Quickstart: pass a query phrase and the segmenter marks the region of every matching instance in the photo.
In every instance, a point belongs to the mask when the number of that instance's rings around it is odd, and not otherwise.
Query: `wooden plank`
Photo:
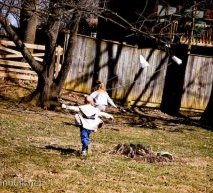
[[[23,56],[20,52],[16,54],[11,54],[1,55],[0,53],[0,58],[5,58],[3,59],[8,58],[23,58]],[[44,56],[44,53],[33,53],[32,56],[36,57],[40,57]]]
[[[1,67],[0,65],[0,71],[5,71],[6,72],[10,71],[11,72],[16,72],[20,73],[27,74],[37,75],[38,74],[31,70],[19,69],[13,68]]]
[[[29,64],[25,62],[10,61],[8,60],[0,60],[0,64],[14,66],[20,67],[24,67],[31,68]]]
[[[35,57],[34,58],[34,59],[40,62],[43,62],[43,58]]]
[[[109,60],[107,52],[106,49],[107,51],[107,46],[106,42],[102,42],[100,45],[99,50],[100,48],[100,56],[99,61],[95,61],[100,63],[98,63],[99,67],[98,78],[99,80],[105,83],[106,86],[108,80],[106,79],[110,78],[108,76],[109,72],[109,68],[108,63],[110,59]],[[113,51],[115,50],[114,47],[118,46],[115,43],[113,46]],[[114,57],[114,56],[115,55],[111,56]],[[95,59],[95,56],[94,57]]]
[[[34,44],[24,43],[27,48],[39,50],[45,50],[45,46],[43,45]],[[14,46],[14,47],[16,46],[14,42],[12,41],[0,40],[0,45],[9,46]],[[63,47],[62,49],[59,45],[57,48],[56,46],[56,51],[60,52],[60,54],[63,54]]]
[[[185,76],[184,88],[184,92],[182,96],[181,105],[182,108],[191,109],[189,108],[196,109],[200,109],[204,110],[208,102],[209,98],[211,94],[211,90],[213,77],[213,65],[212,67],[213,58],[196,56],[194,55],[190,55],[187,64]]]
[[[27,48],[39,50],[45,50],[45,46],[44,45],[40,45],[32,44],[24,43]]]
[[[43,45],[38,45],[34,44],[24,43],[27,48],[36,49],[41,50],[45,50],[45,46]],[[16,46],[14,42],[12,41],[0,40],[0,44],[4,45],[5,46]]]
[[[0,39],[0,44],[4,45],[5,46],[15,46],[14,42],[13,41],[1,40]]]
[[[31,80],[36,80],[39,79],[35,76],[32,76],[20,74],[8,72],[0,72],[0,77],[7,77],[16,79]]]
[[[131,68],[129,69],[131,69],[129,73],[130,79],[131,77],[130,81],[130,85],[132,88],[131,87],[131,92],[128,97],[127,100],[127,102],[132,100],[136,100],[136,89],[138,81],[138,78],[136,81],[136,75],[137,75],[139,70],[140,70],[139,54],[139,50],[138,49],[134,49],[134,51],[132,55],[132,62],[130,64]]]
[[[6,51],[11,53],[18,54],[21,52],[8,48],[6,48],[0,45],[0,50]]]

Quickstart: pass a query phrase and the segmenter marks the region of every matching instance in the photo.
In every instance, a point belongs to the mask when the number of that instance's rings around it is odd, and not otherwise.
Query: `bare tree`
[[[47,20],[43,19],[43,22],[47,22],[45,24],[46,43],[45,41],[45,54],[43,63],[37,62],[32,56],[30,52],[25,46],[18,35],[15,32],[11,26],[6,16],[2,14],[0,16],[0,22],[13,41],[14,41],[17,47],[21,52],[24,57],[32,68],[38,75],[38,81],[36,89],[31,95],[27,97],[27,100],[35,101],[39,105],[43,107],[50,107],[52,102],[57,100],[67,75],[71,67],[73,47],[75,45],[80,18],[89,13],[97,13],[97,5],[96,1],[89,1],[81,0],[83,1],[50,0],[47,7],[44,12],[42,9],[35,13],[44,17],[48,18]],[[67,28],[69,29],[70,37],[67,50],[65,54],[65,58],[60,71],[57,77],[54,76],[55,68],[55,53],[57,44],[57,40],[60,28],[62,22],[66,21],[67,18]],[[29,7],[27,3],[27,12]]]
[[[36,31],[38,22],[38,18],[36,13],[37,11],[37,1],[39,0],[30,0],[32,1],[26,0],[22,0],[21,3],[20,23],[20,29],[23,41],[29,43],[34,43],[35,41]]]
[[[44,59],[44,63],[39,63],[35,61],[31,54],[24,45],[23,43],[11,27],[7,19],[7,14],[0,14],[0,22],[22,53],[24,57],[38,76],[38,82],[36,90],[30,95],[28,99],[36,101],[38,105],[50,107],[51,101],[56,101],[59,96],[67,75],[71,67],[73,48],[75,45],[80,18],[88,18],[91,14],[93,19],[98,17],[111,22],[115,24],[124,30],[128,30],[129,36],[137,34],[139,37],[151,39],[164,48],[170,51],[170,47],[174,47],[173,44],[178,44],[178,39],[182,33],[178,31],[170,31],[173,27],[174,21],[181,21],[182,18],[187,18],[192,21],[194,15],[189,12],[182,12],[177,18],[176,14],[166,15],[163,16],[155,13],[148,15],[144,14],[147,5],[146,3],[140,14],[138,11],[138,19],[133,22],[129,21],[115,12],[106,7],[106,1],[92,0],[79,0],[81,1],[73,0],[54,0],[46,1],[39,1],[40,8],[39,10],[35,9],[37,14],[45,27],[46,41],[45,45],[46,47]],[[68,47],[65,54],[65,58],[60,71],[57,77],[54,76],[55,66],[55,52],[57,39],[60,28],[63,24],[69,30],[70,36]],[[209,104],[202,119],[210,119]],[[194,5],[187,4],[186,7],[192,10]],[[199,5],[204,4],[208,1],[198,1]],[[6,6],[5,0],[1,5],[2,8]],[[12,6],[8,6],[7,13],[11,10]],[[21,8],[19,3],[18,6],[13,7]],[[37,1],[33,1],[34,4]],[[210,99],[210,104],[212,104]]]

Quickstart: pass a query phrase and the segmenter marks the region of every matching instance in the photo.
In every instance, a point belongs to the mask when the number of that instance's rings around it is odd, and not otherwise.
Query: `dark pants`
[[[89,138],[92,131],[93,130],[83,129],[85,128],[80,128],[80,134],[82,146],[82,151],[88,151],[88,146],[90,142],[90,139]]]

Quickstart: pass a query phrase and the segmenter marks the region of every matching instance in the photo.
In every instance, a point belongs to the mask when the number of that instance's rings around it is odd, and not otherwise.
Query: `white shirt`
[[[93,130],[96,131],[103,123],[103,121],[98,117],[112,118],[113,120],[113,116],[107,113],[103,112],[100,111],[100,110],[89,104],[85,105],[77,106],[72,106],[62,105],[62,108],[66,108],[66,109],[74,111],[79,113],[75,115],[75,117],[76,123],[84,128],[89,130]],[[86,118],[86,116],[90,117],[92,118]]]
[[[106,91],[95,91],[89,95],[95,100],[95,104],[98,105],[105,105],[107,106],[109,104],[114,107],[116,108],[116,106],[112,99],[111,99]]]

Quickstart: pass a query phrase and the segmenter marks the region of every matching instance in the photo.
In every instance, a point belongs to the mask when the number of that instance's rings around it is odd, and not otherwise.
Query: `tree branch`
[[[10,36],[13,41],[18,49],[19,49],[23,56],[29,64],[34,71],[38,74],[42,72],[43,68],[43,66],[35,60],[31,54],[31,53],[26,47],[22,41],[20,39],[16,33],[11,27],[9,22],[5,16],[0,15],[0,22],[9,36]]]

